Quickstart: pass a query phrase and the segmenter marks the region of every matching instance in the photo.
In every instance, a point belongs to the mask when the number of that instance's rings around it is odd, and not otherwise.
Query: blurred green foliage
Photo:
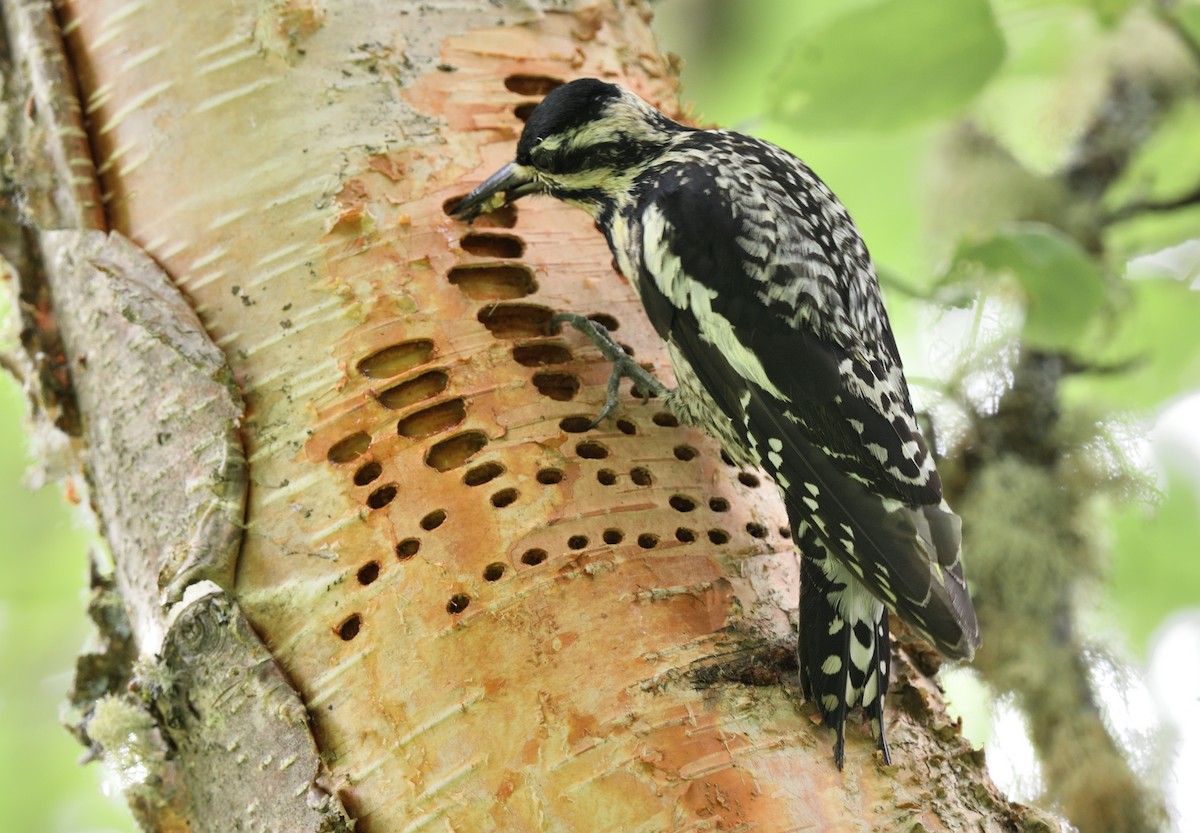
[[[1147,506],[1125,506],[1114,512],[1112,519],[1117,551],[1126,555],[1116,559],[1112,569],[1110,593],[1123,612],[1123,620],[1135,645],[1146,644],[1168,612],[1195,605],[1200,581],[1200,559],[1195,556],[1200,537],[1200,519],[1192,490],[1175,475],[1162,503],[1150,515]]]
[[[1026,344],[1040,349],[1074,353],[1086,348],[1085,340],[1106,302],[1107,287],[1099,266],[1072,239],[1049,226],[1025,224],[1012,226],[984,239],[964,241],[954,256],[943,286],[969,280],[975,273],[983,273],[993,282],[1008,275],[1016,279],[1020,303],[1025,313],[1021,336]]]
[[[0,525],[5,540],[0,553],[0,707],[0,784],[7,799],[0,817],[0,833],[65,833],[134,830],[122,798],[108,799],[99,788],[104,773],[99,766],[80,767],[76,763],[84,750],[58,723],[58,713],[71,682],[75,659],[91,627],[85,614],[86,554],[91,535],[80,527],[56,485],[33,492],[21,482],[28,461],[22,419],[24,404],[22,390],[9,375],[0,373]],[[9,298],[0,296],[0,317],[6,315]]]
[[[1166,113],[1151,136],[1137,150],[1122,174],[1105,193],[1104,204],[1113,211],[1127,210],[1140,204],[1163,203],[1183,199],[1200,187],[1200,152],[1196,149],[1200,138],[1200,100],[1184,99]]]
[[[772,80],[770,108],[777,117],[808,130],[896,129],[938,117],[955,116],[980,90],[1003,61],[1004,44],[987,0],[893,0],[839,16],[818,27],[804,28],[788,48],[790,56]],[[846,55],[870,56],[870,60],[846,61]]]

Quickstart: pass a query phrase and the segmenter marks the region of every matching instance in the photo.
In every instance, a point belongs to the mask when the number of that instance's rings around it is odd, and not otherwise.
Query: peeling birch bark
[[[468,227],[449,220],[444,206],[509,157],[523,117],[557,83],[587,74],[616,80],[671,112],[676,84],[649,31],[645,7],[624,0],[542,3],[169,2],[154,6],[108,0],[63,0],[56,10],[85,118],[104,223],[79,210],[37,234],[49,276],[97,281],[96,298],[52,292],[69,357],[102,341],[159,339],[153,367],[108,358],[70,376],[83,414],[82,460],[117,563],[118,585],[146,667],[129,673],[140,700],[99,697],[99,714],[133,727],[161,778],[130,793],[147,829],[229,830],[231,818],[266,830],[343,829],[351,817],[357,831],[1052,830],[1036,813],[1005,802],[943,709],[938,687],[900,652],[888,717],[894,767],[880,763],[865,725],[850,728],[844,774],[830,764],[831,737],[797,693],[793,655],[797,570],[777,492],[762,475],[728,467],[713,442],[630,395],[614,421],[584,430],[603,398],[609,368],[578,336],[546,330],[556,310],[596,315],[640,358],[669,380],[667,361],[632,291],[613,270],[604,241],[585,218],[546,200],[508,209]],[[113,409],[103,394],[128,384],[143,404]],[[7,19],[45,7],[4,0]],[[154,450],[161,432],[191,443]],[[144,530],[111,523],[140,516]],[[146,405],[160,380],[162,404]]]

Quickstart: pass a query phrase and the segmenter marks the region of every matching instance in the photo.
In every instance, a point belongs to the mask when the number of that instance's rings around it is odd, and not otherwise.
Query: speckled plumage
[[[845,208],[807,166],[786,151],[754,138],[723,130],[695,130],[676,124],[625,90],[586,78],[553,91],[530,117],[513,162],[468,197],[461,212],[466,217],[501,190],[510,198],[544,192],[589,211],[604,231],[622,272],[631,280],[669,354],[679,384],[667,400],[677,417],[716,436],[737,463],[764,467],[780,486],[802,557],[799,657],[802,688],[837,731],[836,759],[840,767],[847,710],[860,705],[871,719],[886,757],[882,713],[890,657],[885,606],[950,657],[970,657],[979,638],[961,567],[959,521],[942,500],[939,476],[915,421],[901,363],[866,246]]]

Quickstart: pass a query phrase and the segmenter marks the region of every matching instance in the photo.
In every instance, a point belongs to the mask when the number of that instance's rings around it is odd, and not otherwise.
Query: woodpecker
[[[676,417],[715,436],[735,463],[766,469],[781,491],[801,561],[798,655],[801,689],[835,731],[834,762],[843,767],[846,714],[857,706],[866,714],[885,762],[890,762],[882,714],[890,667],[888,610],[951,659],[970,659],[979,643],[977,623],[962,570],[960,520],[945,503],[935,463],[916,423],[900,358],[867,249],[848,212],[825,184],[798,158],[772,144],[731,131],[682,126],[618,85],[582,78],[552,90],[528,117],[514,159],[459,202],[454,215],[464,220],[530,194],[547,194],[589,213],[603,231],[622,273],[632,283],[667,350],[678,384],[670,391],[630,359],[600,328],[582,317],[559,315],[587,332],[615,365],[602,418],[614,407],[621,376],[661,395]]]

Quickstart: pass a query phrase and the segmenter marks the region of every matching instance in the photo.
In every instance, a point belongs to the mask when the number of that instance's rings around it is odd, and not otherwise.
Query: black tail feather
[[[804,522],[795,525],[796,541],[801,551],[800,632],[797,653],[802,689],[806,697],[816,703],[826,724],[836,731],[834,758],[839,769],[843,767],[845,722],[851,707],[860,706],[871,722],[874,735],[887,763],[891,759],[884,732],[883,703],[887,688],[890,663],[887,611],[853,576],[836,562]]]

